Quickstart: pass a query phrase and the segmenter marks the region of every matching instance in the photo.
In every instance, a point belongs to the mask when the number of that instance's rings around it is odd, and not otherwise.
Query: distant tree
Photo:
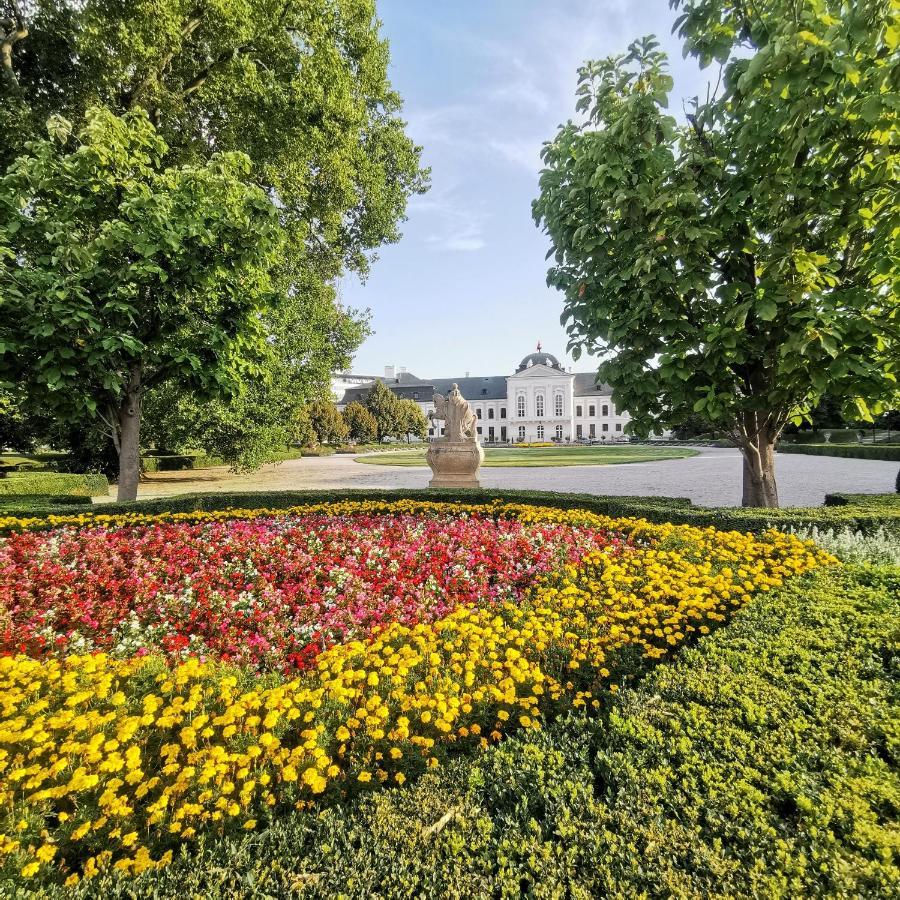
[[[224,154],[201,164],[165,168],[160,162],[167,149],[144,112],[135,109],[121,118],[99,107],[90,113],[77,140],[64,120],[50,120],[50,139],[32,142],[0,181],[0,380],[25,386],[29,402],[81,427],[102,423],[119,454],[118,500],[135,499],[140,469],[139,448],[143,400],[147,389],[175,380],[211,395],[225,394],[236,378],[252,373],[270,351],[258,315],[273,301],[268,271],[280,231],[276,210],[262,189],[245,183],[249,166],[242,154]]]
[[[318,399],[309,405],[309,414],[311,425],[319,443],[328,444],[337,444],[342,442],[347,438],[349,430],[336,406],[331,400]]]
[[[25,452],[33,450],[37,436],[32,421],[23,407],[22,398],[11,391],[0,388],[0,450],[9,449],[19,452]]]
[[[676,439],[685,440],[703,435],[708,434],[712,429],[708,421],[700,415],[692,414],[686,418],[673,429],[673,435]]]
[[[732,437],[744,456],[743,503],[752,506],[777,506],[774,445],[787,421],[801,422],[827,391],[868,421],[896,394],[900,354],[896,323],[900,277],[896,76],[900,18],[895,0],[736,3],[731,0],[672,0],[685,50],[706,65],[714,60],[722,64],[720,90],[690,106],[683,125],[664,112],[673,83],[664,56],[650,37],[633,44],[626,55],[588,63],[580,70],[577,108],[587,121],[566,124],[543,151],[544,164],[534,215],[550,235],[555,262],[547,282],[564,293],[564,316],[574,356],[584,348],[608,353],[599,375],[614,386],[614,403],[632,413],[629,431],[644,436],[699,414]]]
[[[420,441],[426,438],[429,426],[429,421],[426,417],[417,403],[410,399],[400,399],[399,404],[400,437],[405,436],[409,442],[410,437],[417,437]]]
[[[343,411],[342,416],[347,427],[350,439],[357,443],[369,443],[376,440],[378,432],[377,422],[367,408],[358,402],[354,401],[347,405]]]
[[[402,435],[404,424],[401,420],[401,411],[400,402],[396,395],[380,381],[376,381],[374,385],[365,398],[365,406],[373,417],[376,423],[376,437],[378,442],[382,442],[386,437],[398,437]]]
[[[313,429],[308,407],[304,405],[298,408],[295,412],[293,422],[291,426],[291,443],[300,447],[308,447],[313,445],[317,439],[315,431]]]

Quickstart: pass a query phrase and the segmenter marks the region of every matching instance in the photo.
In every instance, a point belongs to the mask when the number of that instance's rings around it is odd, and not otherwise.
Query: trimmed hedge
[[[779,453],[788,453],[814,455],[848,458],[856,458],[895,461],[900,461],[900,446],[894,445],[861,444],[851,445],[819,444],[795,445],[780,443],[777,448]]]
[[[897,571],[844,568],[811,574],[749,604],[732,622],[610,698],[598,717],[568,716],[539,733],[520,734],[474,758],[462,758],[414,783],[312,813],[297,813],[243,839],[205,839],[165,870],[130,879],[107,875],[49,895],[70,898],[301,897],[563,897],[890,897],[900,892],[897,843],[900,808],[900,722],[895,701],[900,582]]]
[[[105,476],[96,474],[83,474],[79,475],[50,472],[36,472],[25,474],[12,474],[0,480],[0,496],[55,495],[82,496],[82,497],[107,496],[110,486]]]
[[[710,508],[693,506],[687,498],[604,496],[519,490],[385,489],[217,493],[190,494],[125,503],[105,503],[94,510],[99,513],[108,514],[131,512],[157,513],[236,508],[250,509],[259,508],[277,509],[348,499],[390,501],[400,499],[436,500],[445,502],[482,503],[498,500],[502,502],[525,503],[569,509],[583,509],[611,516],[643,517],[652,522],[710,526],[722,529],[759,532],[772,527],[786,528],[791,527],[848,528],[870,534],[880,528],[900,532],[900,510],[891,502],[880,503],[872,498],[891,495],[872,495],[863,506],[855,503],[837,507],[762,509],[734,507]],[[47,512],[63,515],[71,511],[61,507]],[[21,516],[29,516],[29,510],[22,508]],[[18,511],[10,508],[7,515],[16,515]]]

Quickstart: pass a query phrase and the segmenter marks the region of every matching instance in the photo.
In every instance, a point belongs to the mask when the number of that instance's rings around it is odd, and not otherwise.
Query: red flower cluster
[[[106,650],[122,656],[162,650],[170,655],[207,654],[262,670],[304,669],[327,646],[366,636],[384,623],[439,620],[459,605],[518,600],[538,576],[579,560],[591,549],[615,548],[621,539],[603,532],[569,525],[474,517],[423,517],[419,515],[335,515],[307,514],[195,523],[169,523],[113,528],[62,529],[11,535],[0,548],[0,609],[7,612],[0,624],[0,652],[36,654]]]

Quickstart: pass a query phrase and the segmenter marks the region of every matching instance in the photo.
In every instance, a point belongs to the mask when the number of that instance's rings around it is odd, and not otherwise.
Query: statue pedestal
[[[434,476],[429,483],[429,487],[480,487],[477,472],[484,458],[484,450],[477,441],[452,441],[441,440],[430,443],[426,458]]]

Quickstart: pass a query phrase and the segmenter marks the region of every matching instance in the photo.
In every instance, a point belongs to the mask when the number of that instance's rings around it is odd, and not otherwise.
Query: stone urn
[[[477,472],[484,459],[484,450],[477,441],[451,441],[444,440],[431,442],[426,455],[427,461],[434,475],[429,483],[429,487],[480,487]]]

